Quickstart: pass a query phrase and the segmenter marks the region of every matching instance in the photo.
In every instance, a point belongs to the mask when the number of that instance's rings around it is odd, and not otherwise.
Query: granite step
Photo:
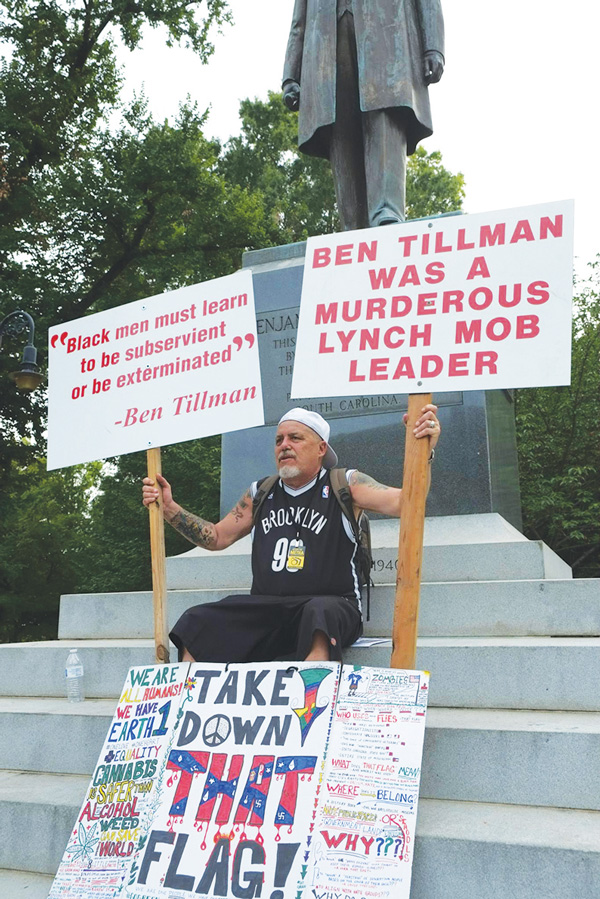
[[[510,542],[451,544],[424,546],[422,578],[424,582],[471,581],[488,580],[569,579],[573,575],[568,565],[541,541],[530,541],[523,538]],[[241,541],[221,552],[213,553],[197,548],[178,556],[167,559],[167,585],[170,590],[191,589],[224,589],[228,591],[250,583],[250,552],[248,543]],[[374,583],[388,583],[395,581],[398,553],[398,540],[393,544],[383,546],[373,544],[373,558],[372,575]]]
[[[95,767],[116,707],[116,699],[88,699],[80,703],[69,703],[66,698],[11,696],[0,698],[0,733],[12,735],[10,740],[0,740],[0,769],[13,769],[25,771],[50,773],[91,775]]]
[[[420,636],[600,636],[600,579],[574,579],[544,580],[529,580],[422,583],[419,627]],[[153,638],[152,592],[125,592],[121,593],[63,595],[61,599],[59,622],[59,640],[86,639],[93,635],[95,639]],[[376,585],[371,591],[371,620],[365,622],[365,636],[391,636],[395,596],[395,583]],[[249,592],[249,584],[242,584],[229,590],[203,589],[168,591],[168,622],[171,627],[189,606],[216,601],[232,591]]]
[[[430,705],[457,708],[545,709],[549,710],[600,711],[600,693],[597,688],[600,676],[600,637],[541,637],[423,637],[418,640],[416,668],[432,672]],[[354,645],[345,651],[345,662],[352,664],[363,664],[375,667],[389,667],[392,641],[387,642],[367,647]]]
[[[422,797],[440,799],[464,799],[472,801],[600,810],[600,713],[478,709],[448,709],[435,707],[428,710],[421,792]],[[11,740],[0,743],[0,768],[36,772],[91,775],[112,718],[115,702],[110,700],[87,700],[79,705],[53,698],[12,697],[0,699],[0,731],[11,734]]]
[[[0,869],[0,895],[5,899],[47,899],[53,880],[53,876],[26,871],[19,871],[4,869]]]
[[[600,693],[597,688],[600,677],[600,637],[423,637],[418,640],[417,669],[432,671],[430,705],[457,708],[489,708],[600,711]],[[64,664],[71,645],[77,647],[84,666],[86,696],[93,698],[117,698],[127,672],[131,666],[153,663],[155,646],[151,640],[76,640],[0,645],[1,696],[64,696]],[[392,641],[384,639],[375,645],[350,647],[345,653],[345,662],[376,667],[389,667]]]
[[[600,812],[437,800],[421,800],[419,807],[411,892],[410,899],[497,899],[508,896],[512,899],[597,899],[600,873]]]
[[[411,899],[495,899],[503,894],[515,899],[594,899],[600,876],[600,812],[445,800],[422,799],[419,806]],[[0,846],[0,867],[18,870],[31,859],[30,840],[32,831],[38,835],[35,863],[37,873],[51,874],[56,871],[86,790],[87,778],[72,776],[0,771],[0,816],[12,824]]]
[[[0,842],[0,867],[19,870],[31,870],[35,873],[54,874],[58,867],[89,783],[88,776],[0,770],[0,820],[11,825],[3,827],[3,838]],[[32,840],[35,834],[35,851],[32,851]]]

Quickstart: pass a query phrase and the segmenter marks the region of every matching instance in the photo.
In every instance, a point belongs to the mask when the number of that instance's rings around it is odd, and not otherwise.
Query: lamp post
[[[40,374],[36,363],[37,351],[33,343],[35,327],[32,317],[26,311],[18,310],[6,316],[0,323],[0,349],[2,345],[2,338],[6,335],[16,335],[26,330],[28,331],[28,342],[24,349],[20,371],[10,373],[9,377],[15,381],[17,389],[29,392],[35,390],[45,378]]]

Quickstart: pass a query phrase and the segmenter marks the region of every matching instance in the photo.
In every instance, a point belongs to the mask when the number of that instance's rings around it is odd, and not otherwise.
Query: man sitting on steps
[[[279,422],[275,443],[275,457],[279,478],[261,506],[253,529],[253,501],[259,484],[255,481],[234,507],[219,523],[213,524],[186,511],[174,501],[169,483],[160,474],[157,479],[163,491],[163,517],[180,533],[195,544],[209,550],[222,550],[254,530],[252,552],[252,595],[236,595],[188,609],[176,623],[170,635],[182,661],[229,662],[260,662],[282,657],[310,660],[341,660],[342,648],[350,645],[363,633],[359,582],[355,561],[357,546],[354,534],[331,489],[329,470],[336,466],[337,456],[329,444],[330,426],[318,413],[296,408],[285,414]],[[402,507],[402,490],[386,486],[353,468],[346,473],[354,507],[399,518]],[[416,438],[428,438],[432,452],[441,434],[435,405],[424,406],[414,428]],[[159,491],[151,478],[143,479],[143,504],[148,506],[159,499]]]

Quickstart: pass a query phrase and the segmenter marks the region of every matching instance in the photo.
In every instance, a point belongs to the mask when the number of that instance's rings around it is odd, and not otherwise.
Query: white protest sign
[[[247,270],[236,274],[151,297],[54,327],[49,332],[49,388],[48,469],[52,469],[220,433],[264,424],[252,276]]]
[[[307,247],[291,397],[299,398],[397,393],[423,393],[570,384],[573,218],[573,202],[565,201],[524,208],[481,214],[448,217],[310,238]]]
[[[294,663],[283,662],[238,665],[192,664],[190,670],[191,689],[181,707],[183,714],[169,755],[161,799],[155,810],[154,822],[128,878],[127,899],[183,899],[200,894],[219,897],[264,896],[273,899],[296,896],[296,882],[306,874],[306,860],[322,778],[325,752],[331,729],[340,666],[335,663]]]
[[[145,838],[152,823],[156,801],[161,792],[165,775],[165,757],[172,744],[189,666],[187,662],[182,664],[130,668],[118,704],[89,786],[49,894],[49,899],[112,899],[121,892],[126,874]]]
[[[325,771],[325,787],[320,796],[309,861],[305,896],[341,896],[352,899],[368,896],[372,899],[409,899],[429,681],[428,673],[409,670],[371,668],[345,665],[342,670],[334,720]]]

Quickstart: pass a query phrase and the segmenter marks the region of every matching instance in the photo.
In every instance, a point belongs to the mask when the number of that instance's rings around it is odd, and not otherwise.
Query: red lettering
[[[511,324],[509,320],[505,318],[499,317],[489,321],[486,327],[486,335],[491,340],[497,341],[505,339],[510,334]]]
[[[563,231],[563,218],[562,214],[558,214],[554,220],[554,222],[548,217],[542,217],[540,224],[540,239],[547,239],[549,232],[555,237],[562,237]]]
[[[530,225],[528,220],[520,220],[515,227],[510,243],[512,244],[524,239],[528,241],[532,241],[535,239]]]
[[[444,252],[452,252],[452,245],[443,245],[443,232],[437,232],[435,236],[435,250],[437,253]]]
[[[492,228],[486,225],[481,227],[480,234],[480,246],[482,247],[498,245],[504,245],[505,241],[505,223],[501,223]]]
[[[528,316],[517,316],[516,339],[532,338],[538,336],[539,332],[539,317],[536,315],[532,315]]]
[[[519,304],[521,300],[522,288],[521,284],[515,284],[513,287],[513,297],[510,301],[507,297],[507,285],[499,285],[499,305],[509,308]]]
[[[420,280],[418,274],[416,265],[409,265],[406,266],[398,284],[399,287],[403,287],[407,284],[420,285]]]
[[[422,330],[419,330],[419,326],[415,324],[411,326],[410,341],[410,346],[413,347],[417,346],[419,340],[422,340],[424,346],[430,346],[431,340],[432,325],[428,323],[424,325]]]
[[[475,257],[472,263],[467,276],[467,280],[470,280],[477,276],[490,278],[490,272],[484,257]]]
[[[327,332],[321,332],[319,336],[319,354],[331,353],[334,352],[334,348],[327,345]]]
[[[403,328],[396,326],[387,330],[384,335],[384,343],[387,348],[394,349],[400,347],[404,342],[404,336],[405,332]],[[395,341],[391,338],[397,334],[397,338]]]
[[[313,268],[325,267],[329,265],[331,261],[331,250],[327,247],[323,247],[321,248],[315,248],[313,256]]]
[[[489,374],[497,374],[497,366],[498,354],[492,351],[486,352],[481,351],[476,353],[475,375],[483,374],[483,369],[487,368]]]
[[[359,381],[365,381],[365,375],[361,375],[357,374],[357,360],[351,360],[350,365],[350,369],[349,380],[350,382]]]
[[[367,349],[367,347],[371,349],[377,349],[379,345],[379,328],[375,328],[372,332],[367,329],[363,329],[361,330],[359,347],[361,351]]]
[[[394,296],[392,299],[391,317],[402,317],[406,315],[412,310],[412,302],[409,296]]]
[[[471,322],[463,321],[457,321],[455,335],[455,343],[458,344],[462,343],[479,342],[481,341],[481,334],[482,320],[472,320]]]
[[[426,274],[425,281],[430,284],[437,284],[444,280],[445,274],[445,267],[443,262],[439,261],[429,263],[426,267]]]
[[[429,356],[423,356],[421,364],[421,377],[434,377],[440,374],[443,369],[443,361],[441,357],[437,355],[433,355]]]
[[[536,281],[529,285],[528,290],[529,295],[527,299],[530,304],[541,304],[547,302],[550,296],[548,289],[549,285],[546,281]]]
[[[367,312],[366,316],[367,320],[370,320],[377,314],[380,319],[385,318],[385,312],[386,300],[382,298],[372,298],[367,301]]]
[[[317,304],[315,319],[315,324],[320,324],[335,323],[337,319],[337,315],[338,303],[331,303],[327,306],[324,304]]]
[[[410,357],[401,357],[392,379],[397,379],[404,377],[414,378],[415,376],[413,366]]]
[[[352,243],[347,245],[341,245],[336,248],[335,265],[352,264],[352,251],[353,247]]]
[[[477,288],[470,293],[468,301],[470,306],[474,309],[481,310],[489,307],[493,300],[493,294],[491,289],[486,287],[480,287],[482,288]],[[478,295],[482,295],[484,299],[478,301]]]
[[[467,365],[470,353],[458,353],[450,354],[449,359],[448,373],[449,377],[463,376],[468,375],[468,370]]]
[[[212,787],[208,794],[210,798],[206,799],[202,798],[199,804],[196,815],[196,821],[211,821],[216,800],[218,795],[221,797],[219,806],[215,820],[218,825],[223,825],[229,820],[236,786],[243,765],[244,755],[233,755],[227,775],[223,780],[223,775],[228,754],[216,753],[212,756],[210,767],[203,792],[204,796],[210,782]]]
[[[465,240],[466,229],[459,229],[458,232],[457,250],[473,249],[476,245],[472,242],[470,243],[466,243]]]
[[[347,300],[343,303],[342,312],[342,319],[345,321],[353,321],[357,320],[360,316],[362,307],[362,303],[359,299],[358,301],[354,301],[354,305],[353,314],[350,313],[350,304]]]
[[[363,262],[366,258],[370,261],[375,261],[377,253],[377,241],[373,241],[370,245],[365,242],[361,242],[359,245],[358,254],[358,263]]]
[[[431,314],[436,314],[435,301],[437,297],[437,293],[424,293],[418,295],[417,304],[417,315]]]
[[[342,345],[342,352],[347,352],[351,341],[356,333],[356,330],[352,330],[348,332],[336,331],[337,335]]]
[[[387,367],[389,363],[389,358],[375,358],[371,360],[369,380],[387,380]]]
[[[380,269],[379,271],[369,270],[369,275],[371,283],[371,287],[374,289],[378,289],[382,288],[387,289],[391,288],[393,280],[397,271],[397,267],[393,267],[390,269]]]
[[[344,832],[338,835],[330,835],[327,830],[323,830],[321,833],[325,840],[326,844],[329,849],[333,848],[337,848],[348,834]]]
[[[446,291],[443,293],[442,304],[442,312],[446,313],[450,311],[450,307],[453,306],[456,312],[463,312],[463,305],[464,293],[459,290],[456,291]]]
[[[414,241],[417,240],[417,235],[411,235],[409,236],[402,236],[398,238],[398,242],[404,246],[403,256],[406,257],[410,256],[411,252],[411,246]]]

